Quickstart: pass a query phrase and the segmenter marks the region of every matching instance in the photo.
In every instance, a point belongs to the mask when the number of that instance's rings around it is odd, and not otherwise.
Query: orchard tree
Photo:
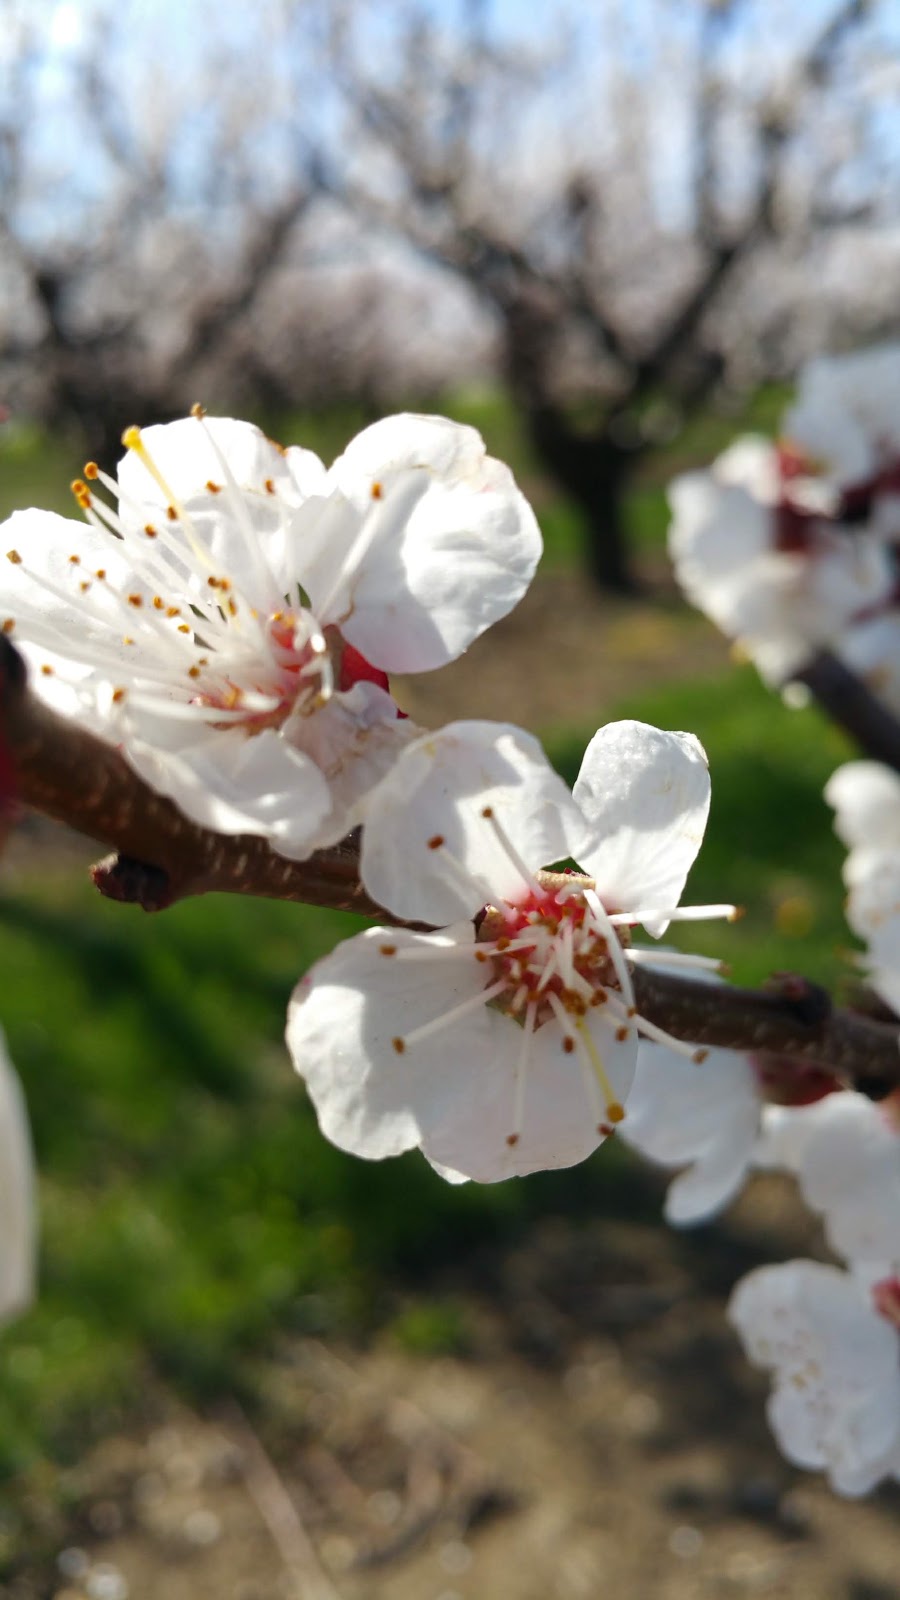
[[[511,40],[487,3],[464,6],[455,29],[428,6],[408,6],[385,38],[365,3],[334,2],[329,9],[331,52],[343,97],[344,129],[329,182],[345,202],[464,279],[497,320],[501,366],[539,460],[583,514],[588,571],[604,587],[625,592],[633,586],[623,496],[646,450],[725,384],[747,387],[790,372],[798,359],[837,334],[889,321],[897,286],[873,300],[865,253],[891,198],[881,125],[897,43],[889,38],[887,8],[861,0],[784,12],[754,0],[700,0],[689,6],[656,0],[637,6],[560,9]],[[850,235],[855,256],[849,285],[829,264]]]

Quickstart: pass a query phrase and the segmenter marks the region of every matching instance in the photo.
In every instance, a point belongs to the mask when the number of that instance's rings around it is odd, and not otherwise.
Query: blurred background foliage
[[[711,756],[714,803],[707,840],[689,886],[692,899],[742,901],[748,914],[738,926],[685,929],[681,944],[728,956],[739,982],[791,967],[830,983],[844,971],[839,854],[820,790],[847,747],[814,711],[788,710],[739,664],[691,675],[691,625],[666,576],[664,485],[674,470],[705,462],[743,426],[773,432],[795,367],[809,354],[895,331],[900,277],[896,167],[900,16],[895,2],[810,3],[786,11],[776,0],[656,0],[535,10],[474,0],[382,8],[362,0],[266,0],[260,6],[0,0],[0,512],[33,503],[75,514],[67,486],[88,454],[111,468],[123,426],[177,416],[192,402],[257,418],[276,436],[334,456],[358,427],[391,408],[440,409],[478,426],[533,499],[547,540],[540,585],[571,577],[638,599],[595,602],[598,678],[613,605],[671,631],[668,681],[599,699],[589,723],[566,715],[566,659],[510,658],[509,672],[559,680],[559,718],[535,727],[570,780],[596,723],[623,714],[698,733]],[[548,1212],[657,1207],[614,1147],[579,1169],[488,1189],[448,1189],[416,1155],[378,1168],[347,1159],[323,1142],[281,1045],[284,1007],[298,975],[349,930],[348,919],[307,908],[225,899],[187,903],[154,918],[97,899],[82,870],[90,848],[26,829],[0,879],[1,1017],[29,1099],[42,1184],[42,1281],[39,1305],[0,1339],[0,1472],[35,1481],[130,1413],[148,1373],[161,1373],[199,1398],[252,1385],[250,1355],[281,1329],[352,1333],[386,1327],[412,1351],[441,1351],[463,1337],[455,1306],[428,1298],[436,1269]]]

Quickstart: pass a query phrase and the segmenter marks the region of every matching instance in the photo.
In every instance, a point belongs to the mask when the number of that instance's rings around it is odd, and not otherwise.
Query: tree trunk
[[[586,570],[593,583],[603,591],[632,596],[640,589],[630,562],[624,516],[624,495],[636,453],[617,445],[604,434],[579,434],[557,406],[544,404],[529,407],[527,417],[531,442],[540,463],[578,507],[584,519]]]

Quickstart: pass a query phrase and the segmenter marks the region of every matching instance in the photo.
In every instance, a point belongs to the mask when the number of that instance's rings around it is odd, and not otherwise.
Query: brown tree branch
[[[107,897],[139,903],[146,910],[160,910],[188,896],[212,892],[228,892],[303,902],[370,915],[381,914],[358,882],[358,849],[349,841],[298,863],[279,855],[258,835],[221,835],[188,820],[170,800],[152,790],[131,768],[118,750],[46,708],[28,689],[23,662],[6,637],[0,635],[0,717],[15,768],[19,800],[32,808],[72,827],[117,852],[94,868],[95,884]]]
[[[679,1039],[703,1045],[784,1056],[831,1073],[842,1083],[878,1099],[900,1087],[900,1034],[896,1025],[836,1007],[827,991],[797,974],[779,974],[763,991],[698,982],[642,966],[632,973],[638,1010]]]
[[[222,891],[295,901],[396,921],[370,898],[360,884],[358,842],[354,837],[301,863],[281,857],[259,836],[223,836],[187,820],[170,800],[154,792],[129,766],[120,752],[48,709],[28,689],[23,662],[6,637],[0,634],[0,741],[12,757],[20,801],[114,848],[115,855],[92,870],[96,885],[105,895],[158,911],[189,895]],[[758,991],[695,982],[639,966],[633,974],[638,1012],[681,1040],[754,1052],[773,1052],[796,1061],[798,1074],[812,1065],[877,1098],[900,1086],[899,1026],[835,1008],[827,992],[803,978],[781,975],[770,989]],[[549,888],[557,881],[554,874],[543,874]]]
[[[877,696],[872,693],[864,682],[831,653],[823,649],[800,670],[792,674],[792,681],[803,683],[832,721],[850,735],[866,755],[900,773],[900,722]]]

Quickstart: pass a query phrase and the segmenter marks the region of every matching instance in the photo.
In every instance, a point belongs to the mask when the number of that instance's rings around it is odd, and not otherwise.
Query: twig
[[[244,1482],[279,1552],[287,1574],[296,1582],[298,1595],[305,1600],[342,1600],[341,1595],[322,1565],[307,1532],[298,1510],[282,1479],[243,1410],[236,1401],[230,1401],[226,1412],[228,1427],[240,1446]]]
[[[900,772],[900,722],[868,688],[865,683],[829,651],[821,651],[804,667],[793,675],[793,680],[805,684],[817,702],[833,721],[852,737],[866,755]]]
[[[116,854],[93,868],[94,881],[103,894],[156,911],[190,895],[223,891],[355,911],[393,924],[397,920],[372,900],[359,882],[359,842],[353,837],[300,863],[279,856],[262,837],[221,835],[187,820],[171,801],[156,793],[132,770],[119,751],[49,710],[28,689],[20,656],[0,634],[0,726],[14,763],[18,795],[23,802],[113,848]],[[747,1050],[766,1050],[833,1072],[842,1081],[878,1098],[900,1086],[898,1027],[834,1007],[828,993],[800,976],[782,979],[774,989],[760,991],[702,984],[638,967],[633,975],[640,1013],[681,1040]],[[846,670],[823,655],[818,676],[837,681]],[[897,767],[900,771],[900,728],[890,720]],[[864,704],[868,693],[858,682],[856,704]],[[540,874],[549,888],[557,881],[552,874]]]
[[[93,868],[94,883],[106,897],[140,905],[147,911],[162,910],[184,897],[217,891],[303,902],[375,916],[380,911],[358,883],[358,849],[346,842],[299,863],[280,856],[263,838],[251,835],[222,835],[189,821],[172,801],[154,791],[128,764],[119,750],[50,710],[28,690],[23,661],[5,636],[0,635],[0,728],[4,729],[15,769],[18,798],[28,806],[74,828],[116,852]]]
[[[826,990],[797,974],[779,974],[762,990],[698,982],[640,966],[632,974],[638,1011],[682,1041],[739,1050],[749,1053],[764,1052],[795,1059],[798,1064],[813,1065],[833,1074],[841,1083],[878,1099],[900,1087],[900,1035],[897,1023],[888,1023],[835,1006]]]

